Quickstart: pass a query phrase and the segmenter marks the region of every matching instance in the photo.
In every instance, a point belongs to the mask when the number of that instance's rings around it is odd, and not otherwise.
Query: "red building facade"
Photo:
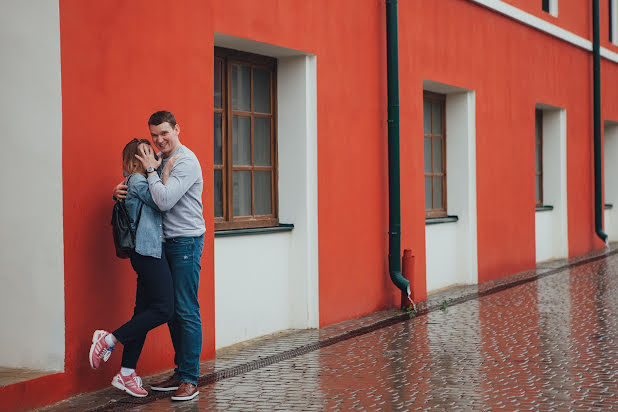
[[[105,372],[94,373],[85,360],[94,327],[112,328],[130,317],[134,295],[134,274],[125,262],[114,258],[109,219],[112,187],[120,181],[120,150],[132,138],[147,134],[146,121],[150,113],[164,108],[174,112],[181,127],[181,140],[199,157],[204,177],[204,216],[207,221],[199,295],[204,333],[203,360],[215,357],[216,348],[260,333],[217,337],[222,330],[232,326],[217,317],[227,303],[237,306],[260,304],[247,301],[240,280],[238,294],[220,288],[220,275],[237,276],[225,249],[244,254],[243,235],[219,238],[215,199],[216,105],[215,47],[269,57],[277,62],[271,92],[277,107],[271,125],[278,180],[271,180],[277,224],[294,223],[291,235],[274,234],[273,256],[285,255],[283,277],[289,272],[308,274],[300,280],[290,278],[282,311],[290,310],[289,323],[274,323],[266,332],[288,327],[318,327],[398,306],[399,293],[388,277],[388,185],[385,1],[171,1],[167,0],[102,1],[59,0],[57,22],[61,81],[61,190],[63,296],[59,310],[64,311],[63,371],[1,387],[2,409],[11,410],[45,405],[108,384],[118,359]],[[399,2],[399,87],[400,87],[402,248],[411,249],[417,258],[411,280],[414,300],[425,300],[428,292],[461,283],[480,283],[534,268],[538,260],[574,256],[604,247],[594,230],[592,0],[559,0],[543,12],[541,0],[445,0]],[[601,1],[601,107],[604,135],[618,138],[618,46],[610,40],[609,2]],[[160,328],[150,334],[139,367],[143,376],[171,367],[171,347],[166,328]],[[553,209],[535,207],[535,156],[545,167],[541,180],[546,198],[556,195]],[[427,121],[426,95],[438,96],[444,106]],[[535,155],[535,122],[543,129],[544,153]],[[293,154],[298,151],[307,162],[297,182]],[[304,206],[287,206],[293,203],[297,184],[307,194]],[[302,306],[294,306],[298,290],[309,290]],[[265,293],[278,289],[280,281],[264,282]],[[285,240],[283,236],[301,236],[303,248],[296,250],[298,242]],[[449,264],[464,270],[459,278],[449,272]],[[618,160],[618,154],[605,153],[605,161]],[[428,183],[435,203],[427,203]],[[439,116],[442,124],[426,129]],[[618,235],[605,224],[611,239]],[[553,213],[543,229],[541,220]],[[38,19],[29,22],[36,33]],[[539,110],[544,120],[535,120]]]

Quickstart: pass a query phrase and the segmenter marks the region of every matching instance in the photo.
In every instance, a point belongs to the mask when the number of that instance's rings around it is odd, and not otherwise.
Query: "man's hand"
[[[114,188],[113,192],[113,196],[117,199],[122,201],[122,200],[126,199],[127,194],[128,186],[124,184],[124,180],[123,180]]]
[[[145,144],[141,144],[138,148],[139,154],[134,155],[142,164],[145,169],[152,167],[156,169],[161,165],[162,159],[156,156],[153,149],[150,145]]]

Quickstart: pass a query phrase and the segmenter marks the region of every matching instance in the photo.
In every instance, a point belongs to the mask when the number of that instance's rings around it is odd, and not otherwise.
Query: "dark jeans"
[[[147,333],[152,329],[170,320],[174,312],[174,296],[172,279],[165,252],[160,259],[140,255],[134,252],[131,256],[131,263],[137,275],[137,285],[135,306],[133,317],[126,323],[112,333],[124,346],[121,366],[135,369],[144,344]]]
[[[202,330],[198,294],[199,278],[201,266],[200,261],[204,243],[204,235],[197,237],[181,237],[166,239],[164,246],[165,252],[171,271],[174,288],[175,305],[173,318],[168,322],[171,337],[175,352],[174,364],[176,364],[175,375],[181,382],[187,381],[196,385],[199,374],[199,366],[202,343]]]

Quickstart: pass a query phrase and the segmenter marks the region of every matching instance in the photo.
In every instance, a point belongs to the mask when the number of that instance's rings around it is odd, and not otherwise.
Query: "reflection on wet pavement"
[[[130,409],[134,411],[167,410],[191,411],[204,410],[406,410],[425,409],[448,410],[618,410],[618,347],[616,314],[618,307],[618,257],[612,256],[493,294],[453,306],[309,353],[203,387],[197,400],[177,404],[165,399]]]

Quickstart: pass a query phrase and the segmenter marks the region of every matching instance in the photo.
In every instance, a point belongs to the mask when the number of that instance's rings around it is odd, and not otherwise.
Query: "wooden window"
[[[446,158],[445,101],[445,96],[428,92],[424,92],[423,102],[424,132],[424,170],[425,192],[425,205],[426,217],[443,217],[447,215],[446,204]]]
[[[542,10],[548,13],[550,13],[550,0],[542,0]]]
[[[543,155],[543,111],[536,108],[535,115],[535,196],[536,206],[543,206]]]
[[[276,127],[276,59],[268,57],[222,48],[215,48],[214,71],[214,197],[215,230],[271,226],[278,226],[278,215]]]

